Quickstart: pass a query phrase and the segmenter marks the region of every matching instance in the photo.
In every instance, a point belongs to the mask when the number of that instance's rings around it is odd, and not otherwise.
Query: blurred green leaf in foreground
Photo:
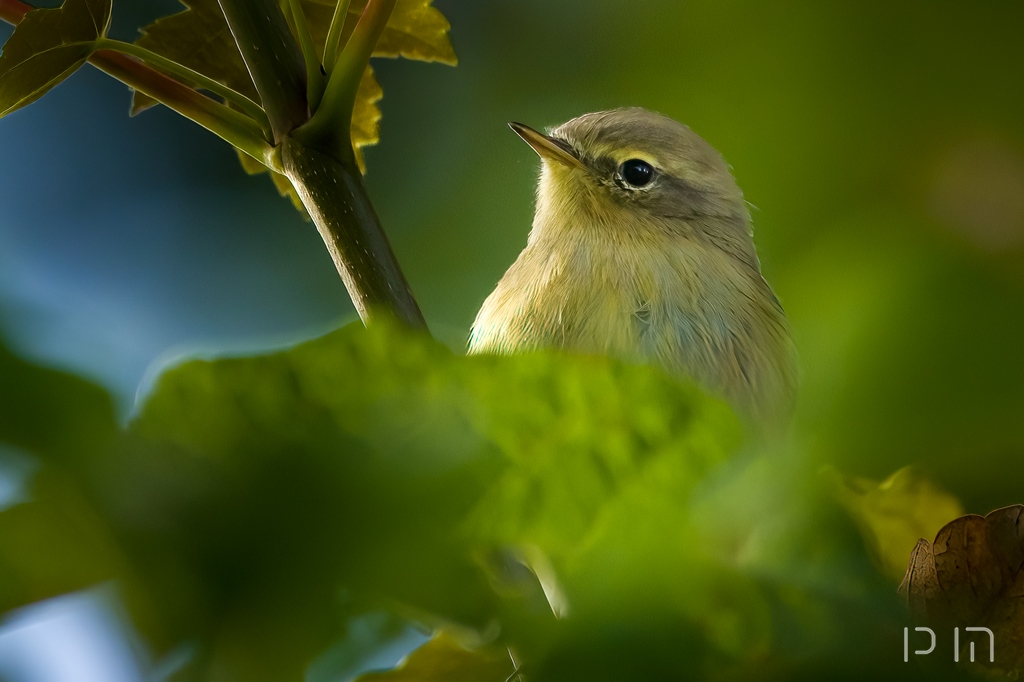
[[[943,525],[965,514],[962,505],[955,497],[940,489],[913,469],[904,467],[880,483],[859,477],[833,474],[840,501],[857,523],[883,571],[895,581],[901,580],[906,570],[909,555],[919,539],[933,537]]]
[[[369,331],[356,325],[272,356],[187,362],[165,374],[128,428],[116,434],[105,395],[81,381],[8,359],[27,381],[5,385],[5,401],[22,406],[19,420],[0,422],[0,440],[17,444],[44,460],[28,501],[0,513],[0,611],[103,581],[115,580],[134,624],[159,656],[188,644],[193,652],[179,679],[205,679],[213,671],[246,681],[295,679],[326,651],[369,650],[373,645],[351,628],[360,617],[385,611],[436,636],[387,679],[504,679],[518,668],[526,679],[819,679],[908,678],[906,669],[891,667],[900,646],[901,611],[894,590],[874,571],[859,539],[816,476],[807,476],[798,456],[754,454],[728,407],[653,370],[599,358],[541,354],[512,357],[458,357],[428,338],[380,325]],[[80,457],[19,431],[24,423],[46,424],[60,417],[68,433],[86,435]]]

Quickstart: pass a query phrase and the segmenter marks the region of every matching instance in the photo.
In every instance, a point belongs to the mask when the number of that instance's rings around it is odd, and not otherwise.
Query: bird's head
[[[750,234],[748,213],[741,192],[720,154],[688,127],[662,115],[639,108],[626,108],[583,115],[544,134],[520,123],[509,124],[542,158],[543,166],[538,194],[538,222],[534,228],[543,231],[623,231],[627,233],[678,234],[716,246],[756,268],[757,262]]]

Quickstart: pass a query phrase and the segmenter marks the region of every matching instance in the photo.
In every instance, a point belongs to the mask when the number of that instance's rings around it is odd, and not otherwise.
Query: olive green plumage
[[[777,422],[790,413],[797,380],[792,342],[784,311],[762,276],[752,240],[748,212],[741,193],[721,155],[686,126],[644,109],[632,108],[583,115],[544,135],[515,123],[512,127],[543,157],[534,224],[527,245],[483,305],[474,323],[469,343],[470,353],[510,353],[549,347],[659,364],[669,371],[690,378],[723,397],[755,422]]]

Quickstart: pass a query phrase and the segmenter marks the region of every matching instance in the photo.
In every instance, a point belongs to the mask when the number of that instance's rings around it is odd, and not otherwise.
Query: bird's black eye
[[[632,187],[637,188],[641,188],[647,186],[653,180],[655,172],[651,164],[639,159],[632,159],[623,162],[619,168],[619,176]]]

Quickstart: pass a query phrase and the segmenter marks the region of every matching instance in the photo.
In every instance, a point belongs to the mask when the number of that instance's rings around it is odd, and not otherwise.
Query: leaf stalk
[[[307,87],[307,98],[310,111],[315,111],[321,101],[326,84],[324,78],[324,72],[315,48],[306,18],[301,6],[300,0],[289,0],[293,20],[306,67]]]
[[[342,35],[347,18],[350,0],[337,0],[336,6],[328,32],[325,45],[324,56],[324,64],[328,74],[332,73],[337,60],[338,55],[342,48]]]
[[[260,125],[268,137],[272,134],[266,114],[261,106],[244,95],[215,80],[139,45],[105,38],[98,41],[97,49],[107,49],[123,53],[134,57],[164,73],[169,75],[182,82],[190,82],[220,97],[237,108]]]
[[[87,60],[94,66],[136,90],[154,99],[217,135],[243,152],[269,167],[274,168],[274,153],[260,126],[247,116],[222,104],[171,78],[128,55],[107,49],[97,51]]]

